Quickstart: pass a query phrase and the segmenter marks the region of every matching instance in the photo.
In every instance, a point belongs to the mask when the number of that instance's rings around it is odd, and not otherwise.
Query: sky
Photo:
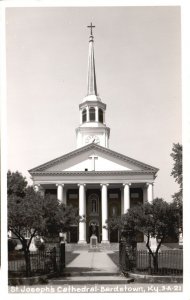
[[[163,198],[171,202],[171,195],[178,191],[179,187],[171,176],[173,161],[170,155],[173,143],[181,143],[182,138],[181,97],[181,63],[180,8],[176,6],[166,7],[126,7],[79,7],[67,8],[63,7],[37,8],[6,8],[7,104],[8,154],[8,168],[12,171],[18,170],[31,182],[28,170],[57,157],[76,149],[76,137],[75,130],[79,125],[79,106],[87,92],[87,66],[89,31],[87,27],[91,22],[96,26],[94,31],[97,86],[98,92],[103,102],[107,104],[106,117],[106,125],[111,128],[109,148],[135,159],[159,168],[154,187],[154,196]]]

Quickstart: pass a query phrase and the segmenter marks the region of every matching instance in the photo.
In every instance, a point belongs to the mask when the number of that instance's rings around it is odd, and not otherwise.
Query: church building
[[[83,219],[79,226],[73,225],[67,235],[67,243],[89,243],[93,227],[99,243],[110,243],[119,241],[119,234],[117,230],[108,231],[105,227],[108,218],[126,213],[129,208],[134,206],[138,203],[142,203],[153,200],[153,185],[158,169],[154,167],[109,149],[110,129],[106,123],[106,105],[99,96],[97,90],[94,51],[94,37],[92,31],[93,27],[91,23],[90,27],[91,33],[89,39],[87,90],[87,94],[79,105],[79,125],[76,131],[76,142],[77,146],[75,150],[45,163],[30,170],[34,186],[44,194],[51,194],[52,200],[56,198],[60,201],[68,205],[72,205],[78,208],[79,214]]]

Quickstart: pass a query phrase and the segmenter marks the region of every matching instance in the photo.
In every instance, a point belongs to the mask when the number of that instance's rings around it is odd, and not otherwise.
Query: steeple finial
[[[94,42],[92,32],[92,28],[96,28],[94,27],[96,26],[92,25],[92,21],[90,26],[87,26],[87,28],[90,28],[90,34],[89,47],[88,64],[88,69],[87,86],[87,95],[95,95],[97,96],[96,76],[95,69],[94,49]]]
[[[91,29],[90,33],[91,37],[92,35],[93,37],[92,28],[95,28],[94,24],[93,26],[91,21],[91,25],[90,25],[86,27]]]

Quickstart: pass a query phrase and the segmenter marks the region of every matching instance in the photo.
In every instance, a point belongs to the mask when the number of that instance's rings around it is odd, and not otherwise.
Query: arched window
[[[90,121],[95,121],[95,108],[91,107],[89,110],[90,117]]]
[[[98,214],[98,199],[99,199],[97,194],[91,194],[88,199],[89,199],[89,211],[90,215],[96,214],[94,215]]]
[[[92,201],[92,212],[95,213],[97,212],[97,201],[98,200],[94,199]]]
[[[87,113],[85,108],[82,112],[82,121],[83,123],[86,122],[87,118]]]
[[[103,110],[99,108],[98,113],[98,118],[100,123],[103,123]]]

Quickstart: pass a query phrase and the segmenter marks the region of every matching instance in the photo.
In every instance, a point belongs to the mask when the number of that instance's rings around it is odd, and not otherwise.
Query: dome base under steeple
[[[82,102],[89,101],[97,101],[101,102],[101,98],[97,95],[86,95],[88,96],[84,97]]]

